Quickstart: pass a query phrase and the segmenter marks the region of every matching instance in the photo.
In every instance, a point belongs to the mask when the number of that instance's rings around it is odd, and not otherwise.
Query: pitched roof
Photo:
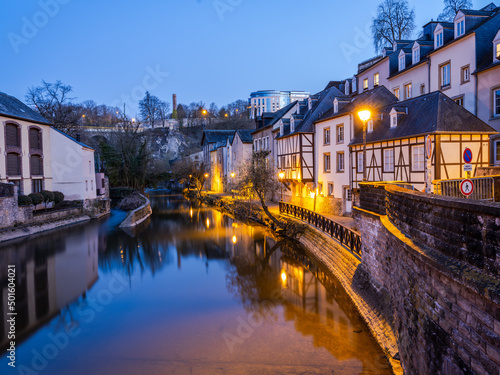
[[[294,101],[276,112],[264,112],[260,119],[258,121],[258,128],[251,133],[255,134],[274,125],[294,107],[298,101]],[[266,121],[262,118],[269,119]],[[259,125],[260,122],[263,125]]]
[[[397,106],[393,105],[388,105],[377,110],[372,117],[374,119],[373,132],[367,133],[367,143],[394,139],[407,138],[413,136],[429,134],[450,133],[470,133],[493,134],[497,132],[494,129],[468,111],[441,92],[437,91],[432,93],[397,103]],[[363,140],[362,122],[355,117],[355,126],[354,137],[349,145],[362,144]],[[396,127],[390,128],[390,112],[395,107],[399,109],[406,106],[407,114],[398,115],[398,123]]]
[[[238,133],[238,134],[243,143],[253,143],[253,140],[252,135],[253,129],[239,129],[235,131]]]
[[[51,122],[46,119],[38,113],[16,98],[6,94],[0,91],[0,114],[5,116],[17,119],[30,121],[46,125],[52,125]]]
[[[84,143],[79,141],[65,133],[60,130],[56,128],[51,126],[52,129],[58,133],[69,139],[83,147],[93,150],[93,148],[89,146]]]
[[[202,145],[206,142],[210,144],[215,143],[217,143],[226,142],[228,137],[234,136],[234,134],[235,130],[204,130],[201,142]]]

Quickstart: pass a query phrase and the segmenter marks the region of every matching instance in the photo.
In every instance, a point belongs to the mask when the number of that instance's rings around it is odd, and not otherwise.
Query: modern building
[[[260,116],[265,112],[275,112],[285,107],[294,101],[299,101],[307,99],[310,95],[310,92],[300,91],[287,91],[265,90],[261,90],[263,91],[251,92],[249,100],[250,118],[254,119],[258,116]]]

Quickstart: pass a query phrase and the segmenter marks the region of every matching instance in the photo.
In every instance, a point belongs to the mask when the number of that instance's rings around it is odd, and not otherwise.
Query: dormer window
[[[350,85],[349,81],[346,81],[345,88],[345,95],[349,95],[350,93]]]
[[[500,29],[493,40],[493,49],[494,47],[493,54],[493,62],[495,62],[500,61]]]
[[[417,44],[414,45],[412,52],[412,64],[415,64],[419,62],[420,60],[420,46]]]
[[[393,42],[393,51],[394,53],[397,49],[397,43],[395,42]]]
[[[443,31],[442,27],[439,27],[440,25],[439,26],[435,28],[437,29],[440,28],[441,30],[435,34],[435,47],[436,49],[442,46],[443,44]]]
[[[310,97],[308,99],[308,110],[311,110],[312,108],[312,101]]]
[[[397,127],[397,111],[393,108],[390,113],[390,128],[394,128]]]
[[[401,71],[405,69],[406,65],[406,59],[404,51],[401,51],[400,55],[399,53],[399,71]]]
[[[455,38],[457,38],[465,34],[465,18],[462,18],[462,19],[455,22]]]
[[[363,81],[363,90],[368,90],[368,78],[365,78]]]
[[[352,91],[355,92],[357,91],[357,81],[356,77],[353,77],[352,82]]]
[[[338,101],[337,97],[334,101],[334,113],[337,113],[338,111]]]
[[[290,119],[290,133],[293,133],[295,129],[294,122],[294,118],[293,115]]]
[[[369,133],[373,132],[373,119],[369,119],[367,123],[367,132]]]
[[[495,47],[494,54],[495,58],[497,61],[500,60],[500,41],[496,43],[494,47]]]
[[[374,87],[380,86],[379,85],[379,73],[375,73],[377,74],[374,74]]]

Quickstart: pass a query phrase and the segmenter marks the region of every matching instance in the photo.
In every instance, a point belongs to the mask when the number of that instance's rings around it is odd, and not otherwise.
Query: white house
[[[96,177],[94,159],[94,150],[88,146],[81,142],[54,128],[50,128],[52,163],[52,170],[53,180],[52,185],[54,190],[64,193],[66,200],[84,200],[96,198]]]

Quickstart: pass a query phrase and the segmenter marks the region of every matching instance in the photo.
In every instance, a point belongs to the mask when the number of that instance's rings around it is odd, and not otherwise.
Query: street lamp
[[[208,179],[209,175],[208,173],[205,173],[204,178],[205,176],[205,182],[206,184],[206,179]],[[208,192],[208,185],[204,185],[206,186],[206,192]]]
[[[363,181],[367,181],[366,174],[366,143],[367,121],[371,118],[371,113],[369,109],[364,109],[360,111],[359,110],[358,115],[359,117],[363,123]]]
[[[282,171],[280,171],[278,175],[281,183],[280,185],[281,189],[281,201],[283,201],[283,179],[285,175],[286,174]]]
[[[234,181],[235,173],[233,172],[230,173],[231,179],[231,191],[234,198],[234,194],[233,190],[234,186]]]

